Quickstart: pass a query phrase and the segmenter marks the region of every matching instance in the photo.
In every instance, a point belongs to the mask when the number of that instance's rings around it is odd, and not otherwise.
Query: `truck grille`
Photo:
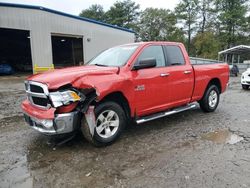
[[[50,107],[50,102],[48,96],[49,94],[48,89],[46,85],[41,83],[30,81],[26,81],[25,83],[25,87],[28,98],[28,99],[32,105],[47,109],[48,108]]]
[[[39,86],[34,85],[30,85],[30,90],[31,92],[40,93],[44,93],[43,88],[42,88]]]

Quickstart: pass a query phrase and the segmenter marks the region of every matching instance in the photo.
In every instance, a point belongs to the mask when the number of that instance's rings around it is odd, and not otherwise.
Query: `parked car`
[[[249,68],[244,72],[242,73],[241,80],[242,88],[245,90],[249,89],[250,85],[250,68]]]
[[[237,77],[239,73],[239,70],[237,65],[230,65],[230,74],[236,76]]]
[[[72,133],[76,131],[81,130],[88,141],[98,146],[110,144],[117,139],[126,125],[133,121],[139,124],[176,113],[195,108],[197,101],[204,112],[214,112],[219,104],[220,94],[226,90],[229,79],[229,66],[224,63],[197,65],[191,65],[189,57],[183,44],[179,43],[165,42],[145,42],[124,45],[111,48],[103,52],[93,59],[87,65],[56,70],[36,75],[29,77],[25,83],[28,99],[22,102],[22,108],[26,120],[31,127],[42,133],[49,135],[55,135],[67,133]]]
[[[14,70],[13,69],[9,64],[3,63],[4,64],[0,64],[0,75],[10,75],[14,73]]]

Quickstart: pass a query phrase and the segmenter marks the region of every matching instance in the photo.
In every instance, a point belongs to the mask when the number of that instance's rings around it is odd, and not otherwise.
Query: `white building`
[[[18,71],[36,71],[36,67],[47,70],[50,67],[57,67],[77,65],[80,63],[89,61],[89,60],[100,52],[107,48],[117,45],[134,42],[134,32],[130,30],[93,20],[67,14],[57,11],[37,6],[4,3],[0,3],[0,63],[5,63],[9,64]]]

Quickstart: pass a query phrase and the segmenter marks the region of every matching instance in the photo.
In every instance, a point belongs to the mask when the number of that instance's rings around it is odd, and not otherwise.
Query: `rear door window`
[[[180,65],[184,65],[185,63],[184,57],[182,52],[180,48],[177,46],[165,45],[164,48],[164,52],[166,57],[166,61],[168,66]]]

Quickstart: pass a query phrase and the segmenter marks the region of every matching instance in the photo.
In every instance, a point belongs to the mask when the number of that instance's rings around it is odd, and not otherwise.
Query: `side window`
[[[168,45],[164,46],[164,49],[166,56],[167,61],[166,61],[168,65],[172,66],[175,65],[184,65],[185,63],[185,62],[181,49],[177,46],[166,46]]]
[[[141,60],[146,59],[152,59],[152,58],[156,59],[156,65],[157,67],[161,67],[165,66],[165,60],[163,51],[162,46],[150,46],[146,48],[145,48],[138,58],[138,59],[137,63],[138,62]]]

